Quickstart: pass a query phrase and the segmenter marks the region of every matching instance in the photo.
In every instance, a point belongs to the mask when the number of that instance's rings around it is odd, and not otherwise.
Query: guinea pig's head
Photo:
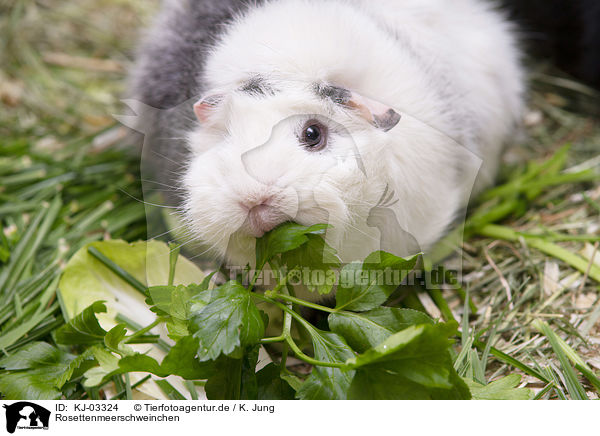
[[[400,116],[388,107],[342,87],[321,83],[285,82],[268,81],[261,77],[253,77],[233,89],[211,92],[194,105],[194,112],[200,123],[187,137],[192,154],[183,179],[186,195],[184,217],[193,238],[201,240],[212,254],[225,258],[230,265],[243,266],[254,261],[255,239],[285,221],[292,221],[305,225],[329,223],[328,239],[339,245],[356,227],[354,222],[365,217],[380,198],[386,184],[385,158],[381,155],[391,129],[399,122]]]

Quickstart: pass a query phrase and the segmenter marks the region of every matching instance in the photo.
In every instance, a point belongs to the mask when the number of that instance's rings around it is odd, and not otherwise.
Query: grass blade
[[[583,400],[587,400],[588,398],[584,388],[579,381],[575,372],[562,348],[556,335],[547,323],[540,320],[535,320],[532,325],[539,331],[546,336],[560,362],[563,372],[566,387],[572,399]]]

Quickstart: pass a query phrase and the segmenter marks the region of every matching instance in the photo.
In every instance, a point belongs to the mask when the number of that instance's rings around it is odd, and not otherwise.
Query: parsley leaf
[[[6,372],[0,374],[0,390],[6,399],[29,399],[33,400],[52,399],[58,399],[62,397],[61,389],[72,377],[81,374],[95,363],[92,353],[88,350],[78,356],[68,353],[44,342],[33,342],[23,347],[19,351],[0,360],[0,365]]]
[[[431,324],[434,322],[425,314],[416,310],[387,307],[379,307],[370,311],[361,313],[347,312],[331,313],[328,318],[328,322],[331,330],[339,334],[345,338],[353,349],[359,352],[363,352],[370,348],[378,345],[393,334],[412,325],[419,324]]]
[[[264,237],[257,239],[255,248],[256,254],[257,270],[259,270],[272,258],[278,255],[295,249],[307,243],[309,239],[308,234],[323,234],[328,225],[324,224],[319,224],[308,227],[289,222],[285,222],[268,233]]]
[[[193,314],[189,325],[194,331],[194,335],[199,341],[198,357],[201,361],[214,360],[222,354],[229,355],[233,357],[241,357],[241,347],[258,343],[265,333],[265,323],[261,313],[252,300],[250,292],[236,281],[231,281],[212,291],[210,301]]]
[[[456,333],[457,323],[423,324],[409,327],[389,337],[379,345],[347,361],[349,367],[357,371],[349,390],[348,397],[352,399],[470,399],[470,391],[454,369],[449,351],[450,342],[449,337]]]
[[[87,345],[91,344],[102,343],[107,332],[101,327],[96,316],[97,313],[106,313],[107,309],[103,301],[96,301],[89,306],[73,318],[65,325],[58,329],[55,336],[57,343],[71,345]]]
[[[271,363],[266,366],[256,373],[257,387],[257,399],[262,400],[292,400],[295,396],[295,391],[285,379],[281,377],[282,373],[282,368],[278,365],[274,363]]]
[[[339,368],[326,367],[322,366],[315,366],[310,375],[297,392],[297,397],[301,399],[346,399],[348,390],[354,374],[353,370],[343,370]],[[342,363],[349,359],[356,357],[352,350],[341,336],[335,333],[319,330],[312,327],[306,326],[312,340],[315,358],[321,361],[330,362]]]
[[[353,262],[345,266],[340,273],[340,282],[336,295],[336,310],[364,311],[375,308],[383,304],[400,283],[414,267],[420,255],[416,255],[408,259],[404,259],[383,251],[376,251],[365,258],[364,262]]]
[[[335,283],[336,276],[334,271],[340,266],[340,261],[334,249],[328,245],[320,235],[312,234],[306,234],[307,242],[303,245],[295,249],[282,254],[282,261],[287,267],[289,271],[295,268],[302,269],[308,269],[308,274],[303,274],[303,283],[310,291],[317,292],[322,295],[327,294],[331,292]]]

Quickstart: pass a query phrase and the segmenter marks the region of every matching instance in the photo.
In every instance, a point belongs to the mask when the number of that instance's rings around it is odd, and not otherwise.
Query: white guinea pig
[[[163,182],[181,193],[178,199],[191,234],[232,265],[242,266],[253,259],[255,238],[290,219],[304,225],[330,223],[327,238],[345,261],[359,259],[380,248],[403,256],[427,248],[437,241],[465,206],[473,189],[477,191],[493,180],[502,147],[513,136],[523,109],[524,77],[511,27],[487,0],[280,0],[249,2],[229,1],[167,3],[141,49],[133,79],[134,97],[158,109],[145,124],[146,142],[168,173]]]

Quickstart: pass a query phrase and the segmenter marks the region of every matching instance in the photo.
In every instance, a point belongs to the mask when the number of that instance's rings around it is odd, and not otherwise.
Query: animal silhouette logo
[[[4,405],[6,418],[6,429],[10,434],[14,433],[17,428],[22,429],[48,429],[51,412],[45,408],[32,402],[21,401],[8,405]]]

